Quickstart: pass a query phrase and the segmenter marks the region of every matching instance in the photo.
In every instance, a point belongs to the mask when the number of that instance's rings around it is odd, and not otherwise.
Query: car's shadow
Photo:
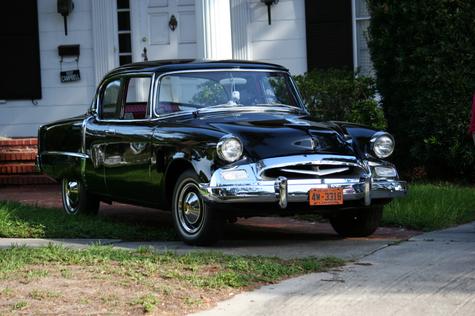
[[[332,229],[328,223],[313,222],[300,220],[290,217],[254,217],[256,218],[240,219],[235,223],[226,223],[224,226],[222,239],[227,240],[330,240],[341,239]],[[172,218],[170,212],[152,209],[119,204],[110,205],[106,205],[102,206],[99,215],[111,220],[127,223],[137,223],[141,225],[169,229],[173,227]]]

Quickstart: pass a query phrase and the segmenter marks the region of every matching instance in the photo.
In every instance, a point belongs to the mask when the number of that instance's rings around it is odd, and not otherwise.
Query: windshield
[[[283,105],[295,107],[300,107],[294,88],[287,73],[283,72],[239,71],[205,71],[201,72],[179,73],[166,75],[161,78],[155,110],[157,115],[181,111],[196,110],[212,107],[229,106],[275,106]]]

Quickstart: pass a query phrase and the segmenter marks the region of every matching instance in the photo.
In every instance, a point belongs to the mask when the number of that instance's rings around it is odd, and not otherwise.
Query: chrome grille
[[[354,166],[336,165],[322,165],[308,164],[306,165],[298,165],[270,168],[266,169],[261,175],[264,180],[269,180],[276,179],[281,176],[285,177],[288,179],[309,179],[332,178],[359,178],[362,172],[360,168]]]

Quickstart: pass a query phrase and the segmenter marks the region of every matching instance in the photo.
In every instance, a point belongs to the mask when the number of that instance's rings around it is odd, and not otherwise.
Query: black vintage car
[[[130,64],[116,69],[106,75],[100,84],[89,111],[84,115],[40,126],[38,165],[43,172],[62,183],[63,208],[68,214],[97,213],[101,201],[109,203],[114,201],[171,210],[176,230],[184,242],[192,244],[209,244],[219,238],[223,222],[256,215],[291,215],[297,213],[318,213],[328,218],[336,231],[343,236],[365,236],[374,233],[381,218],[383,205],[406,193],[406,183],[399,180],[395,167],[384,159],[392,154],[394,147],[393,137],[385,132],[350,123],[316,121],[310,117],[287,70],[281,66],[263,63],[236,61],[188,61],[181,60]]]

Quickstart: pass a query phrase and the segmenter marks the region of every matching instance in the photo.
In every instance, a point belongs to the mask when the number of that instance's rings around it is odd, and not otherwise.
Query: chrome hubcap
[[[184,215],[187,221],[191,224],[196,224],[196,223],[199,219],[199,217],[201,212],[201,208],[199,198],[196,193],[192,192],[190,192],[185,196],[183,205],[184,211]]]
[[[64,180],[64,184],[65,201],[69,209],[69,210],[73,211],[78,207],[79,203],[79,198],[80,194],[79,183],[76,181]]]
[[[203,207],[202,202],[197,192],[198,189],[195,183],[189,183],[184,186],[179,195],[178,202],[178,216],[180,223],[181,227],[189,234],[193,234],[199,231],[202,225],[203,219]]]

